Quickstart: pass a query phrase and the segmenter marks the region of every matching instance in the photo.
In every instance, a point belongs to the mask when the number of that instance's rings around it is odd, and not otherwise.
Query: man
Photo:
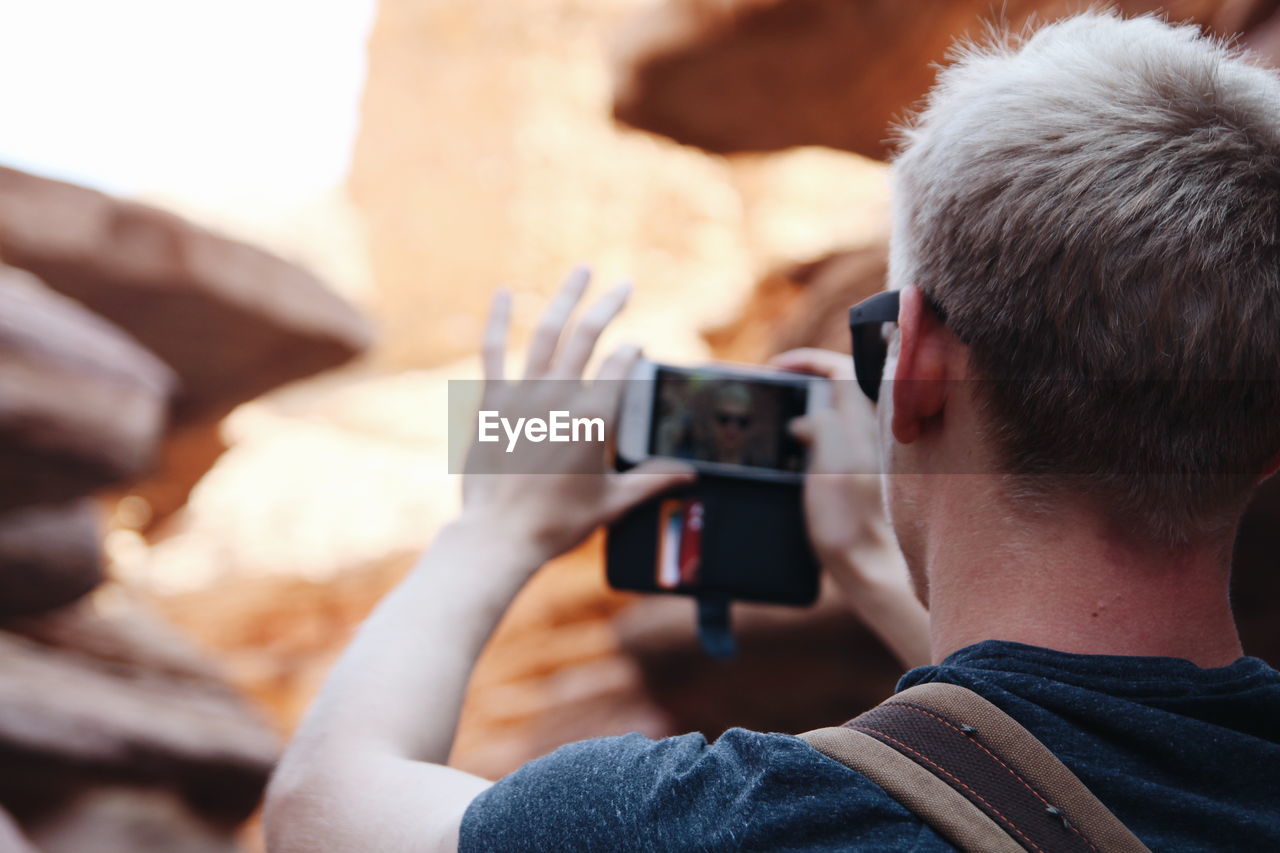
[[[1280,428],[1280,80],[1184,27],[1091,14],[1047,26],[1018,45],[964,50],[942,76],[897,157],[890,283],[897,309],[884,368],[859,362],[859,383],[878,403],[885,508],[910,577],[880,556],[887,530],[868,507],[863,402],[842,382],[838,409],[796,425],[814,448],[806,499],[814,548],[846,596],[907,662],[935,661],[906,674],[901,687],[938,680],[972,688],[1029,728],[1152,850],[1280,850],[1280,673],[1242,654],[1227,597],[1234,529],[1252,490],[1275,466]],[[413,574],[380,605],[339,663],[272,782],[265,821],[272,850],[952,850],[946,842],[873,783],[788,735],[731,730],[710,745],[697,733],[655,742],[636,734],[572,744],[493,784],[445,766],[468,672],[488,633],[530,572],[627,508],[692,476],[672,462],[621,475],[607,473],[597,451],[582,449],[556,475],[530,474],[548,461],[526,453],[504,475],[466,478],[462,517],[442,531]],[[527,377],[576,378],[626,292],[606,295],[562,341],[560,332],[585,283],[580,273],[555,300],[528,356]],[[484,353],[493,400],[518,406],[532,386],[500,382],[507,299],[499,296]],[[562,408],[605,411],[615,404],[604,387],[563,384]],[[781,366],[842,376],[844,360],[805,350],[779,358]],[[634,350],[606,360],[599,377],[624,377]]]
[[[711,426],[712,446],[711,460],[721,463],[745,465],[758,464],[757,460],[749,458],[752,421],[752,408],[751,391],[741,382],[730,382],[717,385],[712,393],[712,422]]]

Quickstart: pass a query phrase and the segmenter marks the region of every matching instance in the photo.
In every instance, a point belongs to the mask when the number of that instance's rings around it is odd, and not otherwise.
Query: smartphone
[[[808,540],[799,484],[707,474],[688,487],[643,503],[609,526],[606,544],[606,576],[611,587],[624,590],[805,606],[817,599],[820,571]]]
[[[706,473],[752,479],[792,482],[801,480],[806,464],[806,448],[788,432],[791,419],[830,405],[830,387],[827,379],[767,368],[716,363],[695,367],[677,367],[640,359],[624,388],[617,434],[617,454],[622,463],[632,465],[654,456],[685,460]]]

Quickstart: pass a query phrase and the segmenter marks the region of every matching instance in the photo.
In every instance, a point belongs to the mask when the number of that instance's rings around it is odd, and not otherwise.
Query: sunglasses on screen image
[[[899,315],[900,290],[888,290],[874,295],[851,307],[848,315],[852,344],[852,352],[855,374],[859,387],[873,403],[878,402],[882,377],[887,360],[889,343],[883,328],[884,323],[896,323]],[[927,306],[945,323],[945,315],[932,301],[926,301]]]
[[[736,414],[721,412],[715,413],[715,419],[718,425],[723,427],[733,425],[745,430],[751,424],[751,416],[744,414]]]

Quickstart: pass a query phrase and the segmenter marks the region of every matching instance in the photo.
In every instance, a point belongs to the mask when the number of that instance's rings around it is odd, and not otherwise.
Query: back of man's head
[[[1023,506],[1048,506],[1061,497],[1085,497],[1120,528],[1155,544],[1176,545],[1229,530],[1269,460],[1280,448],[1280,154],[1280,78],[1189,26],[1175,27],[1151,17],[1126,20],[1109,14],[1087,14],[1046,26],[1031,35],[959,50],[904,137],[896,171],[890,285],[919,285],[969,351],[971,369],[984,380],[978,394],[988,439]]]

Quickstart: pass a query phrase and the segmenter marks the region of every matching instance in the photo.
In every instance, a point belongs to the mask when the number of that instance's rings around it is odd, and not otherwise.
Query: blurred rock
[[[0,511],[26,505],[61,502],[110,483],[139,475],[147,466],[164,429],[175,380],[170,370],[127,334],[68,298],[50,291],[29,274],[0,265],[0,431]],[[7,224],[0,221],[0,246],[5,242]]]
[[[667,715],[676,732],[699,731],[711,739],[734,725],[756,730],[794,733],[844,722],[885,699],[905,670],[875,636],[826,589],[814,608],[796,608],[738,603],[732,605],[733,628],[740,653],[731,660],[714,660],[701,651],[697,636],[695,608],[691,600],[674,596],[653,596],[642,599],[619,615],[616,626],[622,651],[636,663],[642,678],[646,696]]]
[[[145,475],[118,488],[109,490],[103,496],[106,502],[116,505],[118,516],[123,510],[126,517],[116,519],[124,528],[150,535],[162,529],[164,524],[186,505],[192,491],[229,447],[221,436],[223,420],[210,420],[182,425],[172,430],[162,443],[151,468]]]
[[[730,321],[706,331],[703,335],[717,358],[730,361],[753,362],[793,348],[811,346],[847,352],[850,346],[846,309],[862,299],[884,289],[887,270],[887,242],[836,253],[809,262],[781,267],[763,277],[755,286],[739,314]]]
[[[392,375],[373,375],[357,370],[343,371],[297,385],[239,408],[222,424],[230,448],[199,483],[183,513],[149,534],[150,547],[127,534],[107,540],[116,574],[164,593],[192,591],[230,576],[283,575],[317,580],[373,565],[422,547],[433,530],[453,516],[459,504],[457,481],[448,474],[446,455],[449,429],[447,380],[475,376],[478,368],[469,363],[434,372],[408,371]],[[144,528],[145,506],[136,518],[122,519],[133,530]]]
[[[616,46],[614,115],[620,122],[716,153],[776,151],[795,146],[822,145],[884,160],[890,150],[890,126],[927,92],[948,49],[957,37],[981,35],[984,20],[1002,20],[1017,29],[1033,15],[1042,21],[1078,11],[1083,5],[1069,0],[1008,0],[996,6],[987,0],[932,0],[907,4],[851,0],[667,0],[638,15],[620,30]],[[1122,0],[1113,4],[1128,15],[1161,9],[1174,21],[1192,20],[1227,35],[1245,31],[1274,6],[1267,0],[1174,0],[1162,3],[1145,0]]]
[[[204,819],[231,827],[253,812],[279,748],[277,738],[245,703],[175,631],[112,587],[73,607],[44,617],[10,622],[0,633],[0,800],[25,825],[90,789],[123,784],[168,788]]]
[[[76,797],[64,806],[34,822],[28,831],[42,853],[236,853],[239,849],[228,827],[209,823],[193,813],[189,806],[171,792],[159,789],[108,787],[91,790]]]
[[[97,586],[103,578],[98,507],[91,499],[82,499],[73,503],[22,508],[0,515],[0,620],[43,611],[69,604]]]
[[[220,669],[200,654],[184,635],[179,635],[160,613],[115,585],[109,584],[94,595],[74,605],[43,613],[36,617],[9,619],[0,624],[0,631],[33,641],[45,650],[76,655],[108,666],[139,670],[155,675],[205,682],[217,682]]]
[[[621,276],[633,277],[639,286],[603,346],[629,339],[661,343],[666,358],[697,358],[704,354],[695,328],[724,318],[752,273],[752,255],[772,234],[747,233],[742,199],[727,165],[667,142],[620,130],[608,115],[609,83],[600,44],[631,10],[652,0],[538,0],[534,2],[381,0],[369,44],[369,68],[348,189],[367,225],[383,332],[376,357],[382,367],[434,367],[476,352],[490,295],[499,285],[513,287],[512,348],[523,346],[549,296],[572,264],[586,262],[596,267],[599,289]],[[673,324],[670,306],[678,300],[683,320]],[[813,212],[808,222],[821,229],[822,215]]]
[[[0,850],[4,853],[38,853],[21,831],[11,817],[4,809],[0,807]]]
[[[345,363],[370,345],[370,329],[358,313],[311,274],[257,248],[218,236],[159,209],[115,199],[93,190],[0,167],[0,254],[8,263],[34,272],[53,288],[118,324],[175,369],[183,382],[175,416],[181,421],[212,417],[284,383]]]
[[[1274,3],[1269,4],[1259,2],[1254,5],[1260,9],[1269,5],[1273,7],[1266,16],[1258,15],[1256,23],[1247,30],[1243,44],[1263,57],[1272,64],[1280,63],[1280,7],[1276,7]]]
[[[601,541],[599,537],[541,570],[518,597],[487,646],[472,677],[450,764],[494,779],[572,740],[639,730],[654,737],[675,733],[663,709],[648,699],[640,668],[620,650],[611,622],[635,597],[610,590],[603,581]],[[403,557],[375,566],[352,570],[318,584],[298,577],[225,578],[220,584],[197,592],[166,597],[159,603],[165,614],[218,656],[234,684],[249,693],[287,729],[295,726],[335,660],[367,613],[412,565],[413,557]]]
[[[411,560],[402,558],[379,566],[352,570],[318,583],[294,576],[224,577],[221,582],[193,592],[167,596],[157,602],[163,613],[202,647],[213,652],[230,681],[263,708],[286,730],[296,726],[334,659],[349,640],[354,630],[378,601],[405,573]]]

